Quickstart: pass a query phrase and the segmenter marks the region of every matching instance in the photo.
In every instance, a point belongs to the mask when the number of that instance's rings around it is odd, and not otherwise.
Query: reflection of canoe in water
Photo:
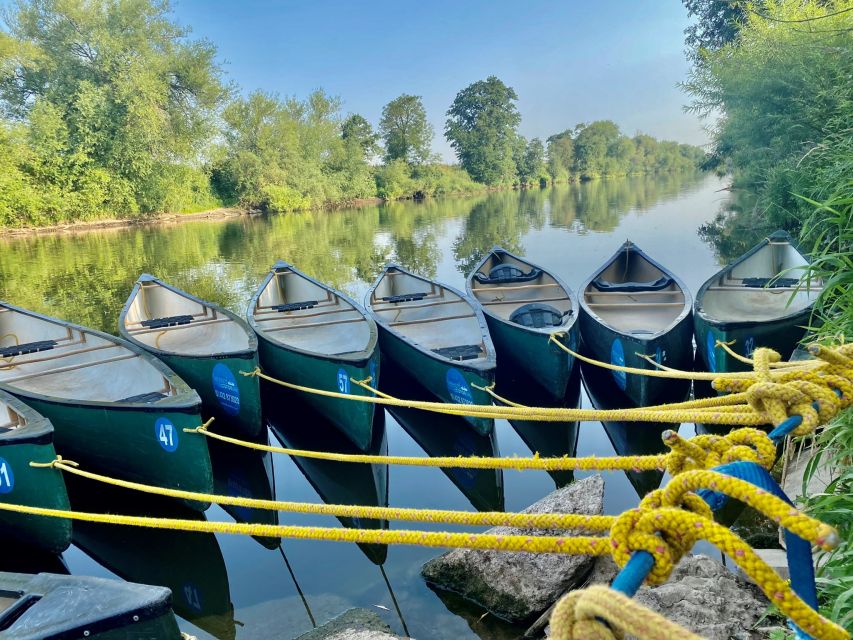
[[[318,412],[291,393],[282,393],[280,386],[273,389],[264,383],[262,393],[267,424],[283,446],[296,449],[350,453],[388,454],[383,411],[375,411],[372,429],[374,439],[365,451],[361,451]],[[325,503],[330,504],[377,506],[388,506],[388,466],[328,461],[293,456],[293,461]],[[347,528],[388,529],[388,521],[354,517],[339,517],[339,521]],[[383,564],[387,555],[387,545],[358,544],[362,551],[374,564]]]
[[[32,575],[0,572],[0,637],[22,640],[41,640],[47,638],[75,638],[88,637],[103,640],[123,638],[156,638],[160,640],[180,640],[181,634],[170,605],[171,596],[167,589],[100,578],[47,574]]]
[[[496,246],[480,262],[466,280],[467,293],[481,305],[496,349],[498,361],[498,376],[502,369],[520,369],[532,381],[540,386],[556,401],[564,397],[575,366],[575,359],[550,341],[552,336],[573,350],[577,344],[577,300],[573,291],[558,278],[539,267]]]
[[[495,432],[485,436],[477,433],[464,418],[399,407],[386,407],[392,416],[430,457],[458,456],[499,457],[499,452]],[[501,470],[445,468],[441,470],[465,496],[478,511],[502,511],[504,507],[503,474]],[[435,402],[436,398],[395,365],[386,364],[380,389],[394,397]]]
[[[579,426],[579,421],[563,422],[552,422],[517,420],[509,420],[510,424],[533,453],[538,453],[541,457],[574,456],[577,449]],[[502,390],[507,389],[507,399],[527,406],[577,408],[579,403],[580,389],[580,367],[574,367],[573,373],[569,380],[564,397],[561,402],[556,402],[547,394],[523,379],[509,377],[499,369],[496,388],[500,394]],[[564,486],[574,480],[574,473],[570,470],[548,472],[558,488]]]
[[[694,321],[700,364],[703,370],[718,372],[751,370],[751,366],[737,360],[716,345],[716,341],[733,342],[730,349],[749,358],[756,347],[769,347],[779,352],[784,360],[789,358],[806,331],[813,305],[821,289],[821,283],[807,280],[803,268],[809,264],[808,259],[796,248],[790,236],[782,231],[777,231],[705,282],[697,294]]]
[[[283,381],[311,388],[363,396],[372,393],[350,381],[371,378],[376,381],[379,375],[378,331],[374,320],[357,304],[342,293],[305,275],[289,264],[279,261],[273,266],[249,304],[247,312],[249,323],[258,336],[261,365],[267,373]],[[303,401],[311,404],[360,448],[364,449],[370,445],[374,411],[373,404],[326,397],[308,393],[300,396]]]
[[[2,351],[4,366],[0,367],[0,387],[18,397],[51,421],[55,429],[54,444],[60,454],[85,466],[141,483],[206,493],[212,491],[212,476],[206,438],[182,432],[184,428],[197,428],[201,423],[199,395],[161,362],[142,349],[114,336],[0,303],[0,336],[13,336],[14,346]]]
[[[228,427],[245,437],[256,438],[260,435],[262,427],[259,386],[259,378],[243,376],[241,372],[251,372],[258,367],[257,338],[245,321],[230,311],[177,289],[147,274],[143,274],[136,283],[119,317],[119,330],[122,337],[151,353],[171,368],[199,393],[202,400],[205,417],[215,416],[218,428]]]
[[[226,567],[217,539],[214,534],[76,522],[73,531],[73,543],[107,569],[128,581],[168,587],[172,592],[174,612],[220,640],[231,640],[237,637]],[[123,490],[69,476],[68,482],[72,505],[78,510],[102,513],[106,512],[185,519],[204,520],[203,515],[175,501]]]
[[[678,425],[661,423],[602,421],[603,426],[617,455],[623,456],[632,455],[650,455],[669,452],[661,437],[664,430],[669,429],[677,430]],[[630,407],[632,403],[623,395],[618,395],[613,389],[609,371],[582,362],[581,371],[585,388],[594,407],[599,410],[609,410]],[[626,475],[640,497],[659,487],[663,477],[663,471],[625,471]]]
[[[69,501],[62,473],[57,470],[31,467],[30,462],[47,463],[57,458],[53,443],[54,429],[48,420],[10,394],[0,391],[0,502],[53,509],[69,509]],[[71,521],[63,518],[50,518],[0,511],[0,535],[13,541],[16,547],[22,543],[54,553],[60,553],[69,546],[71,539]],[[0,358],[0,367],[4,361]]]
[[[660,364],[684,370],[692,365],[693,354],[692,337],[692,301],[690,293],[680,279],[628,241],[581,286],[580,330],[585,355],[606,363],[642,369],[656,368],[639,355],[650,355]],[[620,371],[608,371],[611,385],[622,392],[638,407],[683,400],[689,391],[689,381],[674,380],[627,373]]]
[[[275,500],[275,492],[273,480],[272,454],[253,450],[212,439],[208,443],[213,467],[215,493],[222,495],[269,500]],[[229,505],[222,505],[222,509],[237,522],[275,525],[279,524],[278,511]],[[270,549],[277,549],[281,539],[268,537],[255,537],[260,544]],[[263,442],[269,441],[267,436]]]
[[[366,306],[380,327],[380,343],[383,355],[395,361],[399,367],[416,375],[419,382],[445,403],[492,405],[491,397],[479,388],[488,387],[494,381],[496,358],[484,316],[462,293],[452,288],[409,272],[398,266],[388,265],[367,293]],[[482,435],[491,432],[495,422],[490,418],[466,418]]]

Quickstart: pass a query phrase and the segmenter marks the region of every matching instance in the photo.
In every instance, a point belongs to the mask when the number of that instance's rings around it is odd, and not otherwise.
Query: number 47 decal
[[[154,430],[157,441],[164,450],[171,453],[175,451],[178,447],[178,434],[177,429],[171,421],[166,418],[160,418],[155,423]]]

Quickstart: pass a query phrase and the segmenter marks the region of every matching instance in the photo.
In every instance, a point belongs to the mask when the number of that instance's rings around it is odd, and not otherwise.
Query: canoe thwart
[[[796,287],[799,283],[799,279],[795,278],[778,278],[756,277],[747,277],[742,280],[742,286],[754,288],[768,288],[791,287]]]
[[[592,281],[592,284],[598,291],[627,293],[631,292],[652,291],[658,291],[666,288],[673,284],[673,280],[671,277],[664,275],[653,281],[643,282],[630,282],[630,281],[614,283],[599,277]]]
[[[529,271],[525,272],[517,266],[510,264],[499,264],[490,270],[487,276],[478,271],[474,276],[477,281],[482,284],[495,284],[521,282],[527,282],[535,280],[541,276],[542,272],[539,268],[533,268]]]
[[[449,359],[462,361],[480,358],[483,351],[482,346],[478,344],[470,345],[458,345],[434,349],[432,351],[441,356]]]
[[[382,300],[386,302],[395,303],[414,301],[418,301],[423,299],[427,296],[427,292],[416,292],[414,293],[407,293],[383,297]]]
[[[193,320],[193,315],[175,315],[177,316],[172,316],[143,320],[139,323],[144,327],[152,329],[165,328],[181,325],[190,324]]]
[[[53,349],[58,344],[56,340],[44,340],[16,345],[0,348],[0,357],[6,358],[45,351]]]
[[[309,301],[304,301],[281,304],[272,306],[272,309],[278,312],[286,312],[291,311],[311,309],[320,303],[316,300],[311,300]]]

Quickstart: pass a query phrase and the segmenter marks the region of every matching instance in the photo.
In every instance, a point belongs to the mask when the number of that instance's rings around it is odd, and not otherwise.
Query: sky
[[[304,97],[318,87],[342,99],[344,113],[360,113],[376,127],[383,105],[403,93],[420,95],[435,131],[434,150],[449,162],[454,156],[443,135],[445,115],[457,92],[471,83],[494,74],[516,91],[522,120],[520,132],[527,137],[545,138],[579,123],[611,118],[629,136],[641,131],[656,137],[703,145],[708,140],[703,123],[682,108],[689,101],[676,84],[684,80],[689,66],[684,55],[683,32],[689,21],[680,0],[602,0],[595,2],[529,0],[522,2],[471,0],[312,0],[172,0],[177,22],[192,28],[193,36],[209,39],[216,45],[227,76],[245,93],[259,88],[285,96]]]

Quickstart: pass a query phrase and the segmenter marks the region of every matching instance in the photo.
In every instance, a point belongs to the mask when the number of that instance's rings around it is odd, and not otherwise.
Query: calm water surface
[[[672,176],[596,182],[544,190],[495,193],[479,197],[390,204],[348,210],[250,218],[0,241],[0,299],[114,333],[123,302],[140,272],[150,272],[176,285],[242,313],[258,282],[274,261],[280,258],[360,299],[387,260],[464,289],[464,274],[495,244],[528,256],[576,287],[627,238],[679,274],[693,291],[720,266],[718,258],[696,231],[719,212],[727,197],[718,178],[702,176]],[[247,537],[127,530],[84,524],[75,528],[75,545],[63,555],[71,574],[111,576],[170,586],[184,629],[202,638],[292,638],[350,607],[367,607],[383,617],[398,633],[418,638],[517,638],[522,632],[449,595],[435,593],[420,579],[419,567],[439,551],[412,547],[359,547],[349,544],[286,540],[281,547]],[[219,447],[213,450],[218,492],[306,502],[345,502],[426,508],[519,510],[553,490],[558,480],[543,472],[483,472],[448,474],[432,469],[296,463],[285,456],[266,457]],[[413,413],[385,417],[375,449],[399,455],[493,454],[526,456],[531,451],[519,433],[531,434],[498,420],[493,440],[480,438],[450,419]],[[272,406],[273,444],[279,439],[306,448],[345,449],[347,445],[317,417],[297,411]],[[74,504],[96,503],[95,509],[193,517],[177,507],[82,485],[71,487]],[[635,504],[649,480],[611,472],[606,475],[605,512],[616,513]],[[601,423],[581,423],[577,436],[577,455],[612,455],[615,451]],[[556,426],[533,446],[569,454],[574,434]],[[204,516],[210,520],[269,521],[270,517],[247,510],[211,508]],[[280,523],[341,526],[336,519],[283,514]],[[56,570],[56,563],[33,559],[32,570]],[[659,430],[635,448],[657,446]],[[391,528],[416,528],[413,523],[390,523]],[[682,425],[682,433],[692,433],[692,425]]]

